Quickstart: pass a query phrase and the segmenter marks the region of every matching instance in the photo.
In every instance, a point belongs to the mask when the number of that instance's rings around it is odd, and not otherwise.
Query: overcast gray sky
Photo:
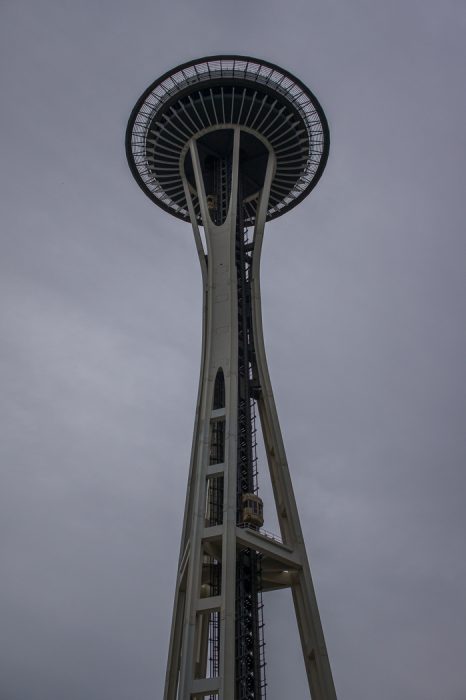
[[[263,252],[263,306],[269,363],[339,699],[348,700],[466,700],[465,428],[466,408],[465,139],[465,3],[460,0],[342,0],[134,1],[3,0],[0,11],[1,125],[1,293],[0,700],[161,700],[200,360],[201,282],[190,227],[156,208],[134,183],[124,156],[124,128],[135,101],[150,82],[181,62],[213,53],[244,53],[272,61],[291,71],[315,92],[329,119],[332,141],[328,167],[313,194],[286,216],[269,225]],[[289,593],[267,594],[265,616],[270,700],[308,697]],[[264,526],[275,529],[270,506]]]

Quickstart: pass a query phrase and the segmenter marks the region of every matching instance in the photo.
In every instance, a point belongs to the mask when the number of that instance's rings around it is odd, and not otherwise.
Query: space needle
[[[319,101],[302,82],[278,66],[250,57],[226,55],[203,58],[180,65],[162,76],[147,88],[131,112],[126,134],[126,152],[131,171],[145,194],[162,209],[192,226],[202,274],[203,294],[203,324],[201,370],[178,568],[164,694],[164,700],[263,700],[266,696],[266,666],[264,650],[263,593],[285,588],[291,589],[311,700],[337,699],[266,361],[262,325],[260,283],[260,260],[265,223],[288,212],[311,192],[325,169],[329,148],[329,129]],[[271,536],[263,527],[267,517],[259,491],[256,442],[260,423],[281,536]]]

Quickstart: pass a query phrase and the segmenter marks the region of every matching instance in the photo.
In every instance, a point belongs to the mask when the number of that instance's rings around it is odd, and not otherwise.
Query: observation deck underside
[[[127,156],[136,181],[154,202],[177,217],[189,221],[189,215],[181,175],[190,139],[238,125],[243,129],[242,147],[244,160],[249,162],[250,186],[245,189],[245,225],[254,225],[257,203],[253,183],[263,178],[254,176],[255,141],[262,141],[264,148],[274,150],[276,165],[270,194],[267,220],[274,219],[302,200],[315,186],[325,166],[329,145],[328,126],[321,107],[311,92],[294,77],[271,64],[241,57],[212,57],[183,65],[166,75],[149,87],[137,103],[129,121],[126,140]],[[201,224],[199,203],[193,188],[195,214]],[[210,138],[213,156],[219,156],[215,149],[215,138]],[[256,139],[245,139],[247,133],[254,135]]]

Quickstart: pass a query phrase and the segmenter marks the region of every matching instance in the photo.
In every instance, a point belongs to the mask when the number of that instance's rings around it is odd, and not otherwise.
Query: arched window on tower
[[[206,517],[206,526],[215,526],[223,523],[224,478],[222,473],[208,477],[207,482]],[[226,422],[225,415],[217,416],[212,416],[210,423],[210,438],[209,461],[209,465],[223,464],[225,460],[225,428]],[[219,368],[216,375],[214,386],[214,392],[212,406],[213,411],[224,408],[225,406],[225,387],[224,374],[222,368]]]
[[[219,409],[225,407],[225,387],[224,374],[222,368],[219,368],[216,376],[214,388],[213,409]]]

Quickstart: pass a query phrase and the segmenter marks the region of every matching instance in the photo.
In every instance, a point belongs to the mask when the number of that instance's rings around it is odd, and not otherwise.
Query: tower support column
[[[204,286],[204,324],[203,355],[197,411],[198,418],[193,443],[193,465],[187,499],[187,511],[190,521],[185,523],[182,550],[188,550],[186,583],[179,579],[177,585],[186,587],[183,629],[179,647],[174,644],[171,655],[182,650],[179,674],[179,698],[190,698],[196,692],[215,687],[219,698],[226,700],[234,700],[235,674],[235,630],[236,508],[237,392],[238,376],[237,301],[235,249],[240,129],[234,129],[230,197],[227,217],[221,225],[215,225],[211,218],[196,141],[192,140],[189,146],[207,246],[207,264],[202,251],[202,244],[196,219],[192,219],[194,233],[200,255]],[[208,636],[203,638],[200,630],[200,610],[207,605],[210,597],[214,597],[218,616],[218,642],[210,640],[210,645],[218,643],[218,651],[207,650]],[[214,478],[222,482],[221,522],[206,527],[206,514],[209,482],[213,474]],[[204,574],[208,557],[218,560],[221,571],[219,591],[217,595],[203,597],[205,590]],[[168,666],[166,688],[166,700],[174,700],[177,669],[175,659],[171,657]],[[214,386],[219,369],[223,373],[225,399],[223,407],[214,409]],[[222,444],[222,462],[212,465],[213,434],[221,426]],[[217,669],[196,668],[193,659],[200,658],[205,664],[208,653],[218,653]],[[220,536],[220,546],[213,547],[208,541],[209,531],[214,529]],[[201,673],[211,673],[212,669],[218,673],[217,682],[212,678],[195,678]],[[184,186],[192,208],[188,182],[183,174]],[[174,622],[179,617],[179,609],[174,611]],[[205,648],[196,650],[196,645]]]

